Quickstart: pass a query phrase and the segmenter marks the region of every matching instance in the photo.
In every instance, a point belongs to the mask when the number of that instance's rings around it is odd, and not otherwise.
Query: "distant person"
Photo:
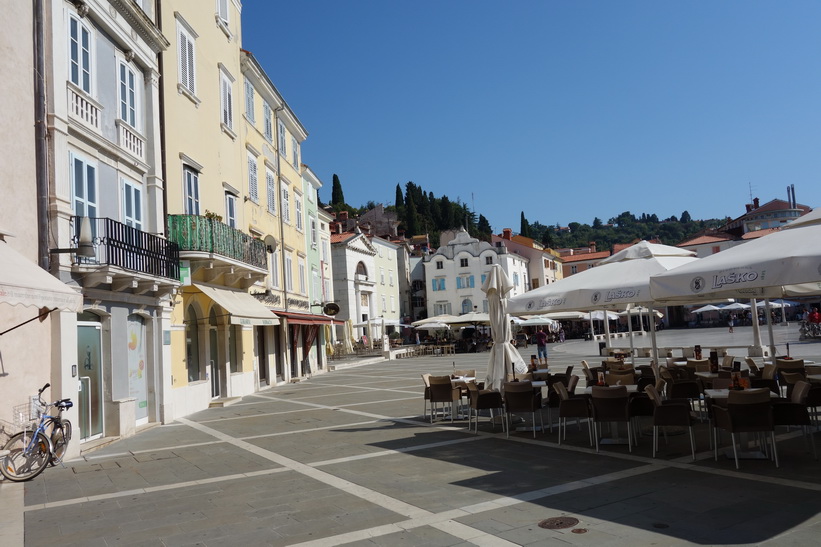
[[[733,333],[734,332],[735,314],[731,314],[728,319],[729,333]]]
[[[559,340],[561,343],[565,342],[566,336],[564,329],[561,327],[559,333]]]
[[[538,327],[535,337],[536,338],[537,352],[537,357],[539,364],[547,366],[547,341],[548,337],[542,328],[543,327]]]
[[[416,345],[420,345],[421,343],[420,336],[418,332],[415,335],[415,341]]]
[[[817,324],[821,324],[821,314],[819,314],[818,308],[814,307],[812,311],[809,313],[809,317],[808,319],[810,323]]]

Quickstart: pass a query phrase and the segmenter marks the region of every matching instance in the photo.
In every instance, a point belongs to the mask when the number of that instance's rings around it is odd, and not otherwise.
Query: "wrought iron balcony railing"
[[[266,270],[267,266],[266,248],[264,242],[227,225],[215,219],[192,215],[168,215],[168,238],[178,244],[181,251],[195,251],[212,253],[247,264],[259,269]]]
[[[145,232],[109,218],[90,218],[96,257],[86,258],[78,258],[80,265],[112,265],[131,271],[175,280],[179,280],[179,250],[176,244],[159,236]],[[81,218],[74,216],[74,245],[79,241]]]

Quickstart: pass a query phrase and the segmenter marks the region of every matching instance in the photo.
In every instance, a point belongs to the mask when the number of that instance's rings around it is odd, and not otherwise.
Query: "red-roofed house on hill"
[[[583,271],[595,266],[598,262],[611,255],[611,251],[598,251],[595,242],[590,242],[588,247],[569,249],[563,249],[557,250],[562,261],[563,277],[568,277],[572,275]]]

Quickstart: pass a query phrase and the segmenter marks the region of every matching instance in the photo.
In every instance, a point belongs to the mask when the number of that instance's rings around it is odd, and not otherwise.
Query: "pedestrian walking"
[[[547,366],[547,335],[544,331],[542,327],[538,327],[535,337],[536,337],[537,351],[537,356],[539,364]]]
[[[735,314],[730,314],[729,318],[728,319],[729,333],[733,333],[734,332],[734,328],[735,318],[736,318]]]

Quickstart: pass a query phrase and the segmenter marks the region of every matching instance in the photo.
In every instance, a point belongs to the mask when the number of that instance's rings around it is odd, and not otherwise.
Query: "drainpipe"
[[[49,246],[48,241],[49,231],[48,201],[49,197],[48,163],[45,92],[45,53],[43,23],[44,14],[42,0],[34,0],[33,6],[34,72],[35,141],[36,183],[38,236],[38,262],[41,268],[49,270],[50,264]]]
[[[274,118],[277,156],[277,191],[279,191],[280,201],[280,212],[279,216],[280,230],[280,247],[281,249],[280,256],[282,276],[282,282],[284,309],[287,313],[288,309],[287,287],[285,278],[286,274],[285,270],[286,264],[284,252],[283,238],[284,230],[284,221],[283,217],[284,207],[281,200],[281,186],[282,182],[281,171],[281,156],[279,148],[279,126],[277,113],[284,110],[284,104],[274,109]]]
[[[164,86],[161,75],[161,81],[158,97],[158,105],[161,172],[163,183],[163,189],[162,196],[163,206],[162,233],[165,238],[169,239],[167,219],[168,213],[168,198],[167,200],[168,186],[166,155],[165,106],[164,91]],[[155,0],[155,14],[156,26],[162,33],[162,11],[161,0]],[[162,52],[157,54],[157,67],[160,74],[165,75],[163,61],[164,57]]]

